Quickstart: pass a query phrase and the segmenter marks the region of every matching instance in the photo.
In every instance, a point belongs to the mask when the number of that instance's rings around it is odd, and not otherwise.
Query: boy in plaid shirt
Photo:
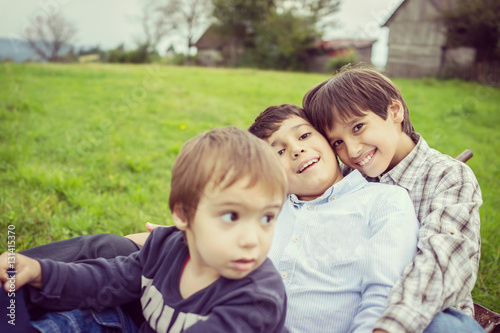
[[[363,173],[368,180],[397,185],[406,189],[411,197],[420,225],[418,237],[418,251],[412,264],[407,267],[388,299],[386,310],[376,324],[374,332],[485,332],[473,319],[473,304],[471,293],[477,277],[480,254],[480,224],[479,207],[482,203],[481,192],[473,172],[468,166],[429,147],[425,141],[414,129],[409,118],[409,111],[399,89],[386,77],[373,69],[349,66],[342,69],[338,74],[314,87],[304,96],[303,107],[314,126],[327,138],[342,162],[344,175],[355,169]]]

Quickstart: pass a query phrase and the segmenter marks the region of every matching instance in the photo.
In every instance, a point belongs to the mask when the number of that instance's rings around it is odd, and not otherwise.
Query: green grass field
[[[315,84],[325,79],[327,75],[235,69],[213,69],[158,66],[106,65],[0,64],[0,226],[4,241],[0,245],[1,252],[7,248],[7,234],[9,225],[15,226],[17,250],[80,235],[108,232],[124,235],[145,230],[144,223],[171,224],[168,199],[171,166],[183,142],[204,130],[216,126],[235,125],[246,129],[256,116],[269,105],[287,103],[301,104],[303,94]],[[441,81],[433,79],[411,80],[397,79],[396,83],[401,89],[410,109],[412,123],[433,147],[454,157],[466,148],[473,149],[474,156],[468,163],[475,172],[482,189],[484,203],[481,209],[482,254],[480,272],[473,294],[475,301],[500,313],[500,89],[461,81]]]

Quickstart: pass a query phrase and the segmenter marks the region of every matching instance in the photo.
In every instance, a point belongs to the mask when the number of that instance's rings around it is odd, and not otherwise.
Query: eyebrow
[[[312,125],[307,123],[302,123],[297,125],[296,125],[290,128],[290,131],[294,131],[298,129],[303,126],[308,126],[312,127]],[[277,140],[275,140],[269,144],[272,146],[273,147],[277,145]]]
[[[338,123],[336,123],[342,126],[351,126],[356,123],[362,120],[368,116],[355,116],[352,120],[348,122]],[[334,138],[330,136],[326,137],[326,134],[325,136],[329,142],[330,141]],[[330,131],[334,130],[335,128],[334,126]]]
[[[349,122],[345,123],[345,125],[351,126],[355,123],[367,117],[365,116],[357,116]]]
[[[225,202],[217,203],[213,205],[214,207],[218,206],[219,207],[229,207],[227,208],[234,207],[250,207],[250,205],[243,204],[238,202],[226,201]],[[275,203],[277,204],[271,204],[266,206],[262,208],[262,210],[273,209],[281,209],[283,205],[281,204]]]

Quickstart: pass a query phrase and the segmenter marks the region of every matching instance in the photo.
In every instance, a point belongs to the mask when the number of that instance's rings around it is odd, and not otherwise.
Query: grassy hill
[[[9,224],[15,226],[17,250],[71,237],[102,232],[108,232],[124,235],[145,230],[144,223],[171,224],[168,199],[171,166],[183,142],[200,132],[215,126],[235,125],[246,129],[256,116],[269,105],[288,103],[301,104],[302,97],[309,88],[325,79],[327,75],[235,69],[216,69],[95,64],[91,65],[17,64],[0,64],[0,225],[6,236]],[[481,209],[482,252],[480,274],[473,294],[476,301],[500,313],[500,171],[500,89],[461,81],[439,81],[434,79],[408,80],[394,80],[402,91],[410,110],[412,123],[432,147],[454,157],[467,148],[473,149],[474,156],[468,163],[475,172],[482,189],[484,203]],[[7,248],[6,242],[0,245],[1,252]]]

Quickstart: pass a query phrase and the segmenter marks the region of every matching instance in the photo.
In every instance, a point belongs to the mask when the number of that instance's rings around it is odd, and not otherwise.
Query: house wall
[[[331,57],[328,55],[315,55],[317,56],[312,56],[308,57],[305,61],[305,69],[308,71],[322,73],[326,73],[327,71],[326,66],[329,61],[330,61]]]
[[[207,49],[208,50],[199,50],[197,55],[197,59],[198,63],[202,66],[213,67],[219,66],[223,64],[223,58],[220,51]]]
[[[439,72],[441,66],[443,55],[443,47],[446,41],[445,28],[438,20],[439,12],[429,0],[406,0],[397,11],[387,25],[390,28],[388,58],[386,68],[386,73],[392,77],[413,77],[436,76]]]
[[[366,47],[360,48],[357,49],[358,59],[358,61],[366,63],[371,63],[372,51],[372,45]]]
[[[327,68],[328,63],[330,62],[332,58],[337,57],[345,56],[354,49],[340,49],[331,51],[327,54],[319,55],[311,55],[306,58],[305,63],[305,70],[313,72],[325,73],[330,72]],[[360,48],[357,48],[356,50],[358,57],[358,62],[371,63],[372,45],[371,45]]]

